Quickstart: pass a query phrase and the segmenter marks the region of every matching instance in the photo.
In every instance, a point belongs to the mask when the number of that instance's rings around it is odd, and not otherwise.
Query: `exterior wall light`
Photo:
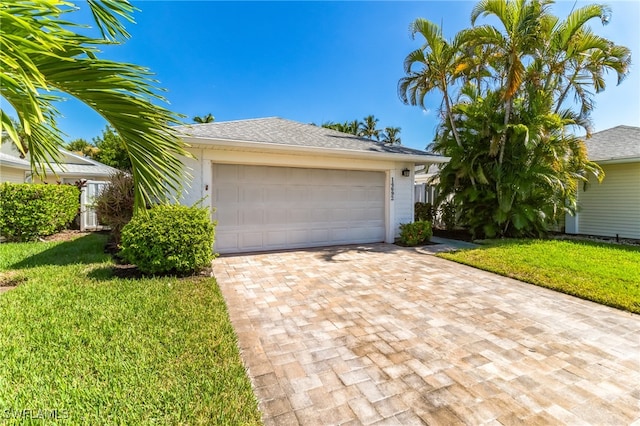
[[[402,170],[402,176],[407,177],[411,176],[410,175],[410,170],[407,168],[406,168]]]

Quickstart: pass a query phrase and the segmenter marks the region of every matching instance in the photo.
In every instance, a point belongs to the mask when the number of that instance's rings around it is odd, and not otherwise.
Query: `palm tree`
[[[541,55],[536,64],[536,69],[542,69],[541,74],[547,76],[542,87],[546,91],[553,91],[558,95],[555,105],[555,112],[559,113],[567,99],[577,98],[581,106],[581,115],[586,118],[593,107],[589,92],[584,86],[593,86],[597,94],[605,89],[604,74],[610,70],[617,74],[618,85],[627,75],[631,62],[631,53],[628,48],[614,44],[610,41],[593,33],[585,24],[592,19],[600,19],[604,26],[609,22],[611,11],[608,6],[594,4],[573,10],[564,21],[555,20],[545,34],[548,50]],[[576,96],[570,97],[571,92]]]
[[[135,9],[128,1],[93,1],[87,2],[101,37],[93,38],[73,31],[76,27],[69,25],[69,14],[77,10],[77,5],[59,0],[34,0],[28,3],[18,0],[5,0],[0,3],[2,26],[0,69],[0,93],[4,101],[13,108],[25,134],[24,140],[29,153],[33,172],[41,176],[46,175],[46,166],[58,161],[58,148],[65,145],[55,121],[60,115],[53,104],[66,94],[89,106],[102,116],[121,137],[131,161],[135,188],[136,208],[143,208],[148,202],[166,199],[167,190],[179,193],[183,176],[183,166],[178,156],[190,156],[173,125],[180,124],[180,116],[157,103],[164,101],[148,69],[139,66],[97,58],[104,44],[118,44],[130,37],[119,18],[132,22],[132,15]],[[18,130],[4,108],[0,113],[0,128],[17,146],[21,146]]]
[[[614,71],[622,82],[630,65],[630,51],[594,34],[585,24],[595,17],[607,22],[609,10],[606,6],[594,5],[576,9],[563,21],[548,12],[549,0],[481,0],[472,11],[472,24],[481,16],[489,16],[495,20],[497,26],[485,25],[462,30],[449,45],[432,26],[424,24],[427,42],[404,61],[407,76],[398,83],[401,97],[409,104],[422,105],[425,94],[435,88],[442,92],[446,113],[441,120],[433,146],[434,150],[452,159],[439,172],[441,199],[451,199],[463,224],[477,236],[534,235],[543,233],[565,213],[575,212],[577,184],[591,175],[602,180],[602,170],[588,159],[583,141],[569,132],[576,127],[589,130],[588,114],[593,105],[591,92],[604,90],[604,73]]]
[[[360,123],[359,135],[370,139],[376,138],[374,139],[379,140],[380,134],[380,130],[376,128],[379,120],[372,115],[364,117],[364,122]]]
[[[193,118],[193,122],[202,124],[206,123],[210,123],[215,121],[215,117],[210,113],[206,114],[208,115],[202,116],[194,116]]]
[[[357,119],[354,120],[346,123],[346,133],[352,134],[357,136],[361,127],[362,123]]]
[[[441,91],[445,108],[445,114],[451,125],[451,129],[457,143],[462,146],[452,112],[449,90],[456,79],[469,67],[462,62],[463,57],[460,52],[457,38],[451,44],[445,39],[439,26],[423,18],[418,18],[410,26],[411,35],[413,39],[419,33],[426,41],[421,48],[413,51],[404,59],[404,69],[406,76],[401,79],[398,84],[398,93],[400,98],[405,104],[421,106],[425,109],[424,100],[427,94],[436,89]]]
[[[472,26],[480,16],[494,16],[502,26],[502,31],[491,25],[478,26],[463,32],[461,38],[466,44],[487,46],[492,53],[494,70],[498,71],[504,104],[504,117],[501,137],[490,147],[493,155],[500,151],[499,162],[502,163],[504,156],[504,146],[506,142],[513,104],[514,97],[524,81],[526,73],[525,64],[526,58],[535,54],[544,45],[543,29],[552,19],[548,13],[549,1],[511,0],[480,0],[472,10],[471,19]]]
[[[382,141],[383,143],[392,145],[397,144],[401,144],[401,138],[398,136],[401,130],[401,127],[386,127],[382,135]]]

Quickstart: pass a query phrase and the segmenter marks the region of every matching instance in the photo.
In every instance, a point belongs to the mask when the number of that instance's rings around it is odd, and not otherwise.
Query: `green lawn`
[[[486,246],[476,249],[440,254],[441,257],[513,278],[614,307],[640,314],[640,248],[599,243],[552,240],[502,240],[488,242]]]
[[[103,253],[104,235],[89,235],[69,242],[45,243],[0,244],[0,281],[19,283],[17,288],[0,295],[0,420],[35,418],[39,416],[64,418],[66,424],[261,424],[260,414],[236,346],[236,337],[228,318],[225,304],[215,280],[209,277],[122,279],[112,277],[109,257]]]

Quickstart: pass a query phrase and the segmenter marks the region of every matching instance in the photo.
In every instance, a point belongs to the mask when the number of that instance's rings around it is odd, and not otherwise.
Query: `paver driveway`
[[[628,424],[640,421],[640,316],[634,315],[454,263],[411,249],[381,244],[223,257],[214,260],[214,273],[226,299],[242,353],[266,424],[523,424]]]

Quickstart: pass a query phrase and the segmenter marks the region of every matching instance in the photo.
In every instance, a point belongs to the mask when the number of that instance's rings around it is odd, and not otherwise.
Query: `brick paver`
[[[384,244],[375,244],[262,254],[221,257],[214,261],[214,273],[225,297],[240,346],[266,425],[384,424],[391,425],[430,424],[622,424],[640,423],[640,316],[634,315],[447,261],[416,250]]]

